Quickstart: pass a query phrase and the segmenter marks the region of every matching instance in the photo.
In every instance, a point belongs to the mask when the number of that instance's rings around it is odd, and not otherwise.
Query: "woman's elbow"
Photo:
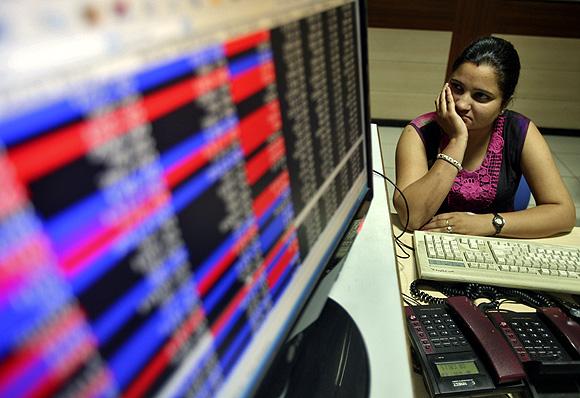
[[[576,225],[576,216],[577,218],[576,210],[575,206],[571,205],[567,212],[567,216],[565,219],[565,232],[570,232]]]
[[[406,231],[413,231],[419,229],[428,222],[430,218],[424,219],[424,215],[407,207],[409,203],[402,200],[401,196],[395,196],[394,201],[394,205],[401,223],[401,227],[405,227]]]
[[[560,214],[557,220],[558,220],[557,224],[560,226],[560,230],[557,232],[565,233],[569,233],[575,227],[576,221],[576,209],[573,202],[570,199],[570,203],[560,204]]]
[[[412,232],[416,230],[420,230],[421,228],[424,224],[419,223],[409,222],[410,223],[403,226],[407,227],[404,229],[409,232]]]
[[[406,231],[412,232],[412,231],[420,229],[425,223],[423,220],[420,220],[411,216],[407,218],[407,214],[405,208],[401,209],[401,211],[397,208],[398,215],[402,228],[404,227]]]

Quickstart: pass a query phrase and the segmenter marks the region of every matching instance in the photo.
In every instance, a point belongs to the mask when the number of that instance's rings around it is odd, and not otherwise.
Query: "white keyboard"
[[[419,278],[433,280],[478,283],[517,288],[580,294],[580,247],[545,244],[532,241],[462,235],[419,231],[414,231],[415,260]]]

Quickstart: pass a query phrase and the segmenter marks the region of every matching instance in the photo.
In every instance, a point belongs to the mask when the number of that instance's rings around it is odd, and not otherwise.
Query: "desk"
[[[343,307],[351,316],[361,332],[368,352],[370,365],[370,398],[392,397],[403,398],[413,397],[422,398],[427,396],[421,376],[412,372],[412,367],[400,292],[409,292],[409,284],[415,277],[414,259],[396,259],[392,231],[398,235],[401,230],[397,216],[390,213],[390,202],[383,178],[374,175],[374,196],[362,228],[349,253],[342,270],[331,291],[329,296]],[[373,169],[383,172],[377,129],[374,124],[372,129]],[[576,228],[573,233],[561,237],[545,239],[546,242],[567,244],[580,241],[580,228]],[[402,238],[412,244],[412,235],[408,233]]]
[[[421,376],[413,372],[400,292],[408,292],[410,282],[415,279],[414,259],[396,259],[392,231],[397,235],[401,230],[397,216],[390,213],[390,202],[383,179],[375,174],[374,181],[374,197],[362,228],[349,253],[342,270],[331,291],[329,296],[343,307],[352,317],[362,334],[369,357],[370,367],[370,398],[392,397],[403,398],[413,397],[422,398],[427,396]],[[373,168],[383,173],[377,127],[372,125],[372,144]],[[576,228],[572,233],[561,237],[545,239],[546,242],[566,244],[580,241],[580,228]],[[413,235],[407,233],[403,238],[411,244]]]
[[[416,271],[413,251],[405,249],[410,258],[397,258],[397,268],[399,272],[400,288],[402,293],[410,294],[409,287],[411,282],[416,279]],[[555,237],[538,239],[534,240],[551,244],[572,245],[577,245],[580,240],[580,228],[576,227],[570,233]],[[415,398],[428,396],[424,385],[421,380],[419,375],[413,373],[412,380],[413,378]],[[393,228],[393,233],[396,237],[401,233],[402,227],[396,214],[391,214],[391,221]],[[505,309],[510,309],[518,311],[528,311],[532,309],[522,304],[508,304],[501,307]],[[411,246],[413,246],[412,233],[406,233],[401,237],[401,241]],[[426,290],[430,294],[437,297],[446,297],[438,292]],[[397,254],[403,254],[400,248],[397,248]],[[497,397],[506,397],[502,394]]]

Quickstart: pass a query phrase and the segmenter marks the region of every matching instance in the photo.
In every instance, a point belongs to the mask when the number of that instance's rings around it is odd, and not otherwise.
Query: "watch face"
[[[498,231],[504,226],[505,222],[505,220],[499,215],[495,215],[492,221],[492,222]]]

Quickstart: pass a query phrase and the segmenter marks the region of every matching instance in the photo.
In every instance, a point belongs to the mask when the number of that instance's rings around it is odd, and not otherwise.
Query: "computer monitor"
[[[0,396],[125,396],[251,396],[316,288],[333,254],[358,210],[371,196],[368,118],[363,13],[358,1],[242,1],[129,0],[83,2],[65,0],[54,2],[8,1],[0,4],[0,347]]]

